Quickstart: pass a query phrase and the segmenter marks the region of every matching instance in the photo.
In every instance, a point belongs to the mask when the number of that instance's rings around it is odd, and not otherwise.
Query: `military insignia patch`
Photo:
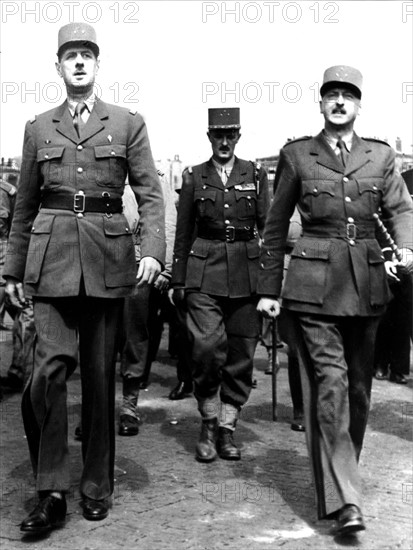
[[[246,183],[244,184],[239,184],[234,186],[235,189],[242,191],[248,191],[255,190],[256,188],[254,183]]]

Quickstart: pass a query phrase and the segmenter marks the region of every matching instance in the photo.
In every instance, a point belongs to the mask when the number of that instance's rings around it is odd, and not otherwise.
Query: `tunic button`
[[[346,202],[351,202],[352,200],[350,197],[346,196],[345,199]]]
[[[317,187],[316,189],[315,187],[313,190],[314,193],[317,193],[318,191]]]
[[[83,150],[83,146],[82,145],[78,145],[77,148],[78,152],[79,151]]]
[[[33,226],[31,230],[33,233],[35,230],[35,229]]]
[[[349,178],[345,177],[343,177],[343,182],[348,182],[349,180]]]
[[[202,189],[206,189],[208,187],[205,185],[203,185]]]
[[[77,213],[77,218],[82,218],[85,216],[81,213]]]
[[[373,190],[377,190],[377,186],[374,185],[373,188]]]
[[[230,224],[230,221],[229,220],[225,220],[225,224],[228,225]]]
[[[126,232],[129,232],[129,228],[127,227],[125,228]]]
[[[113,151],[111,151],[111,155],[114,156],[115,156],[116,153]]]
[[[201,197],[201,201],[204,201],[206,199],[203,197]]]
[[[349,217],[347,221],[350,223],[354,223],[354,219],[351,217]]]
[[[352,239],[350,239],[349,242],[350,245],[353,246],[355,245],[355,241]]]
[[[248,195],[247,198],[249,201],[251,198],[251,196]]]
[[[45,158],[48,159],[49,157],[49,155],[47,154],[45,154]]]
[[[306,256],[306,252],[304,251],[302,251],[301,254],[302,256]]]
[[[82,167],[78,167],[77,170],[78,173],[82,173],[83,172],[83,168]]]
[[[224,204],[224,208],[229,208],[229,205],[228,204]]]
[[[223,191],[226,193],[230,192],[229,191],[227,188]]]

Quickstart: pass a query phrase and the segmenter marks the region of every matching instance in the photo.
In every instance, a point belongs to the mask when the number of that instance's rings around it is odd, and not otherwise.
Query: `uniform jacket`
[[[17,191],[16,187],[0,178],[0,285],[2,286],[6,283],[2,276],[6,254],[8,238],[9,234],[14,207],[14,204]]]
[[[262,295],[283,298],[283,306],[292,310],[340,316],[368,316],[381,314],[390,296],[380,247],[374,235],[375,224],[373,215],[381,210],[381,215],[398,246],[412,248],[412,202],[402,179],[395,170],[394,152],[386,143],[354,136],[350,156],[345,169],[321,133],[313,138],[304,138],[289,143],[282,149],[276,175],[276,193],[268,216],[260,260],[261,267],[257,291]],[[292,251],[288,272],[282,293],[283,257],[290,218],[297,203],[304,231]]]
[[[39,208],[46,193],[76,193],[82,190],[86,196],[100,197],[107,192],[111,198],[122,198],[126,176],[138,200],[142,226],[142,256],[153,256],[163,264],[165,249],[163,199],[159,181],[153,161],[145,124],[140,114],[97,100],[79,139],[73,124],[73,120],[66,103],[28,122],[25,131],[21,175],[4,274],[23,281],[29,294],[45,297],[76,296],[82,276],[88,296],[113,298],[128,295],[135,284],[136,266],[131,231],[123,214],[119,213],[111,215],[88,212],[80,215],[68,210]]]
[[[255,163],[236,158],[230,177],[224,187],[212,160],[184,171],[182,188],[180,193],[172,275],[172,285],[219,296],[227,296],[233,298],[249,296],[256,291],[259,252],[258,233],[253,240],[228,242],[194,237],[197,233],[200,223],[204,227],[215,229],[224,229],[228,224],[237,228],[252,227],[262,233],[269,204],[267,176],[265,170],[260,167],[256,178]]]

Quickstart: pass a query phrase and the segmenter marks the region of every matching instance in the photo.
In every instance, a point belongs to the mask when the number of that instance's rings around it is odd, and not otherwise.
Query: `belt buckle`
[[[235,240],[235,227],[233,226],[228,225],[225,229],[226,233],[226,241],[229,242],[234,242]]]
[[[79,213],[83,213],[85,210],[85,196],[83,192],[82,191],[80,192],[75,194],[74,196],[73,211]]]
[[[357,228],[356,224],[352,223],[347,223],[346,228],[346,234],[348,239],[351,240],[356,240],[357,234]]]

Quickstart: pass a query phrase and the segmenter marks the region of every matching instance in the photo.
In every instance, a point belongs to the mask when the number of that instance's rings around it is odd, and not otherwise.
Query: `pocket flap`
[[[259,245],[257,240],[246,241],[247,255],[249,259],[254,259],[259,257],[260,251]]]
[[[216,196],[216,190],[212,189],[196,189],[194,192],[194,200],[200,200],[202,201],[207,200],[211,200],[215,202]]]
[[[189,253],[189,256],[192,256],[201,258],[205,259],[208,255],[210,246],[211,246],[211,242],[206,240],[197,239],[193,244]]]
[[[48,214],[39,214],[35,220],[31,229],[31,233],[36,234],[50,234],[52,229],[53,223],[56,215]]]
[[[329,252],[331,244],[331,240],[324,239],[320,240],[307,238],[301,238],[297,243],[294,248],[291,255],[293,257],[298,257],[302,259],[315,260],[322,260],[327,261],[329,258]]]
[[[369,264],[383,264],[384,262],[384,257],[380,250],[376,248],[369,248],[368,253],[368,260]]]
[[[252,200],[257,200],[257,196],[255,190],[241,190],[235,189],[235,196],[237,201],[244,199],[251,201]]]
[[[128,226],[126,219],[125,220],[119,219],[114,220],[113,218],[108,218],[104,217],[104,231],[106,236],[113,237],[125,235],[132,235],[132,232]]]
[[[108,145],[100,145],[94,147],[95,155],[96,158],[102,158],[119,157],[126,158],[126,146],[119,144],[112,144]]]
[[[384,182],[383,178],[375,177],[371,177],[369,178],[356,178],[360,194],[367,192],[377,193],[378,191],[382,191],[383,189]]]
[[[310,194],[314,196],[318,196],[322,193],[326,193],[333,197],[335,196],[335,185],[336,185],[335,181],[323,180],[303,180],[302,182],[303,196]]]
[[[65,149],[64,145],[59,147],[52,147],[39,149],[37,153],[37,162],[50,161],[48,160],[58,159],[62,157]]]

